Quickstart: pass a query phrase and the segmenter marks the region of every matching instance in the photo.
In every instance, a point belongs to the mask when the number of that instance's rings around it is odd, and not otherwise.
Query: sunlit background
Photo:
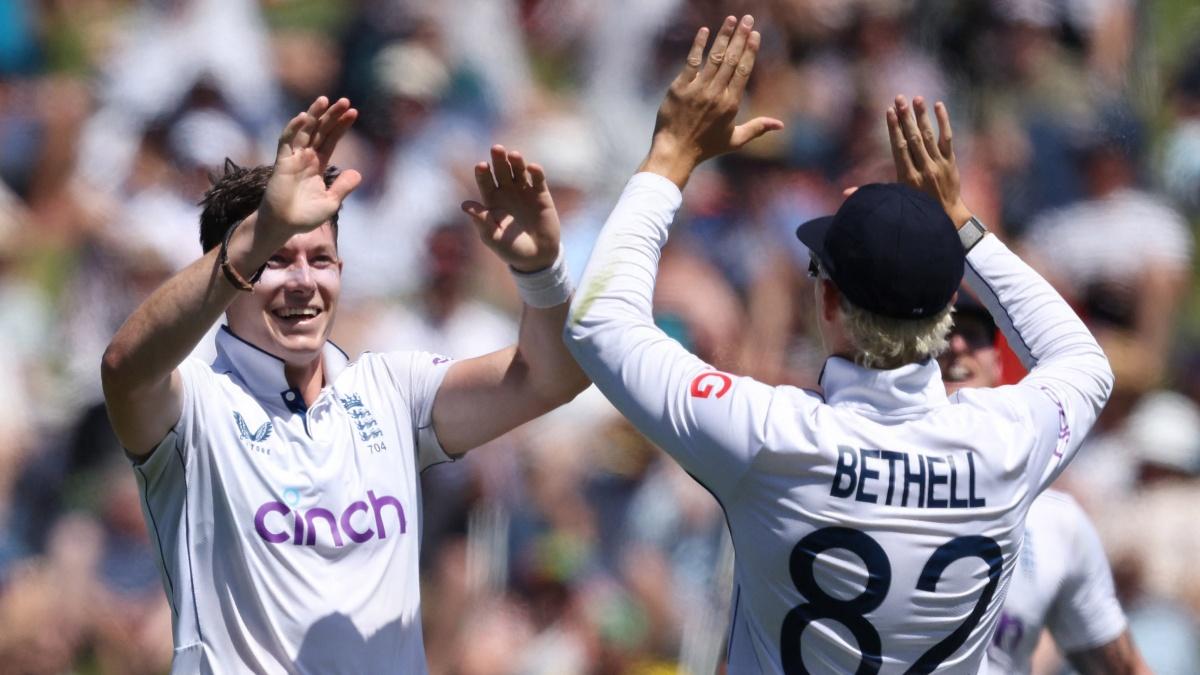
[[[240,164],[269,163],[281,124],[320,94],[350,97],[362,115],[334,159],[366,177],[340,216],[345,295],[334,338],[349,353],[420,348],[466,358],[512,342],[518,303],[505,269],[481,247],[457,205],[474,194],[471,167],[498,141],[545,165],[562,218],[569,265],[577,278],[608,210],[648,146],[656,108],[698,25],[715,25],[726,13],[754,12],[764,40],[744,112],[784,119],[788,128],[704,168],[690,183],[657,287],[656,320],[672,335],[722,369],[810,387],[822,363],[811,326],[807,253],[791,234],[800,221],[835,210],[843,187],[891,178],[883,111],[897,92],[948,102],[969,206],[1045,274],[1089,321],[1114,363],[1118,391],[1062,484],[1091,514],[1103,538],[1136,642],[1158,673],[1200,674],[1200,524],[1200,321],[1192,238],[1200,215],[1200,4],[1193,0],[784,0],[729,2],[669,0],[0,0],[0,364],[8,382],[0,390],[0,673],[165,673],[171,661],[170,618],[132,472],[105,420],[99,383],[99,355],[121,322],[156,285],[199,255],[197,201],[227,157]],[[454,464],[425,472],[422,588],[427,653],[434,674],[714,673],[724,655],[732,555],[721,510],[710,496],[592,393]],[[1038,653],[1038,673],[1058,673],[1062,664],[1051,648]]]

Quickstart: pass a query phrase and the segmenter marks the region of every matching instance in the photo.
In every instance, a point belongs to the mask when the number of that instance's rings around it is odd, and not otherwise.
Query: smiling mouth
[[[955,383],[967,381],[973,377],[974,373],[970,368],[960,363],[954,363],[945,368],[943,377],[944,381]]]
[[[287,324],[295,325],[306,322],[315,318],[321,314],[323,310],[313,307],[285,307],[276,309],[271,312],[273,316]]]

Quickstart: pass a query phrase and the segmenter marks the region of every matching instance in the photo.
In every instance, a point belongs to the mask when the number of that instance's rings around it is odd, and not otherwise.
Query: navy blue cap
[[[888,183],[864,185],[846,199],[835,214],[806,222],[797,229],[796,235],[812,252],[832,280],[851,303],[870,312],[895,319],[921,319],[936,315],[950,303],[963,278],[965,254],[955,226],[938,202],[927,194],[904,185]]]

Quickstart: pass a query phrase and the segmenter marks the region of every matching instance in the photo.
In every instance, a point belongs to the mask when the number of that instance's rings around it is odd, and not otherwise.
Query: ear
[[[822,317],[825,321],[832,322],[837,316],[840,311],[840,302],[841,296],[840,292],[834,283],[828,279],[820,279],[822,296]]]

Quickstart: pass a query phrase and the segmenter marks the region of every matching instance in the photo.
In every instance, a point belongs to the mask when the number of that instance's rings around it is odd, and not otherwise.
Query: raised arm
[[[1030,372],[1020,383],[1024,398],[1039,426],[1045,452],[1045,473],[1033,477],[1043,488],[1061,471],[1097,419],[1113,388],[1113,374],[1103,351],[1085,325],[1052,286],[992,235],[987,235],[978,240],[967,256],[966,281],[990,312],[1009,343]],[[934,133],[925,102],[918,96],[910,107],[904,97],[898,97],[886,116],[897,173],[901,180],[938,198],[961,233],[974,227],[971,211],[963,204],[948,112],[940,101],[935,107],[940,135]]]
[[[708,158],[737,148],[783,123],[763,117],[735,126],[736,113],[761,40],[749,15],[740,21],[728,16],[704,59],[709,30],[700,28],[682,71],[672,84],[659,111],[652,146],[640,172],[630,180],[603,229],[588,264],[566,333],[569,348],[601,391],[633,423],[721,499],[732,491],[764,441],[765,413],[772,400],[773,389],[748,378],[718,372],[654,326],[652,299],[662,245],[667,241],[670,223],[682,201],[681,190],[697,165]]]
[[[136,457],[149,454],[181,416],[182,382],[177,368],[236,297],[239,292],[220,270],[218,246],[164,283],[126,320],[106,349],[101,366],[102,382],[108,413],[121,444]],[[311,230],[328,221],[361,179],[357,172],[345,171],[330,187],[325,185],[324,172],[336,144],[358,115],[345,98],[332,105],[322,96],[306,111],[291,119],[280,136],[274,170],[258,211],[235,226],[228,247],[228,259],[241,278],[248,278],[293,235]]]
[[[538,164],[527,164],[521,154],[495,145],[491,150],[491,165],[483,161],[475,167],[475,177],[482,201],[465,201],[461,207],[471,218],[483,242],[511,267],[524,301],[517,345],[452,365],[435,398],[433,412],[434,430],[443,449],[451,455],[459,455],[567,402],[588,386],[589,380],[569,354],[561,338],[570,299],[570,288],[560,244],[560,225],[543,169]]]

